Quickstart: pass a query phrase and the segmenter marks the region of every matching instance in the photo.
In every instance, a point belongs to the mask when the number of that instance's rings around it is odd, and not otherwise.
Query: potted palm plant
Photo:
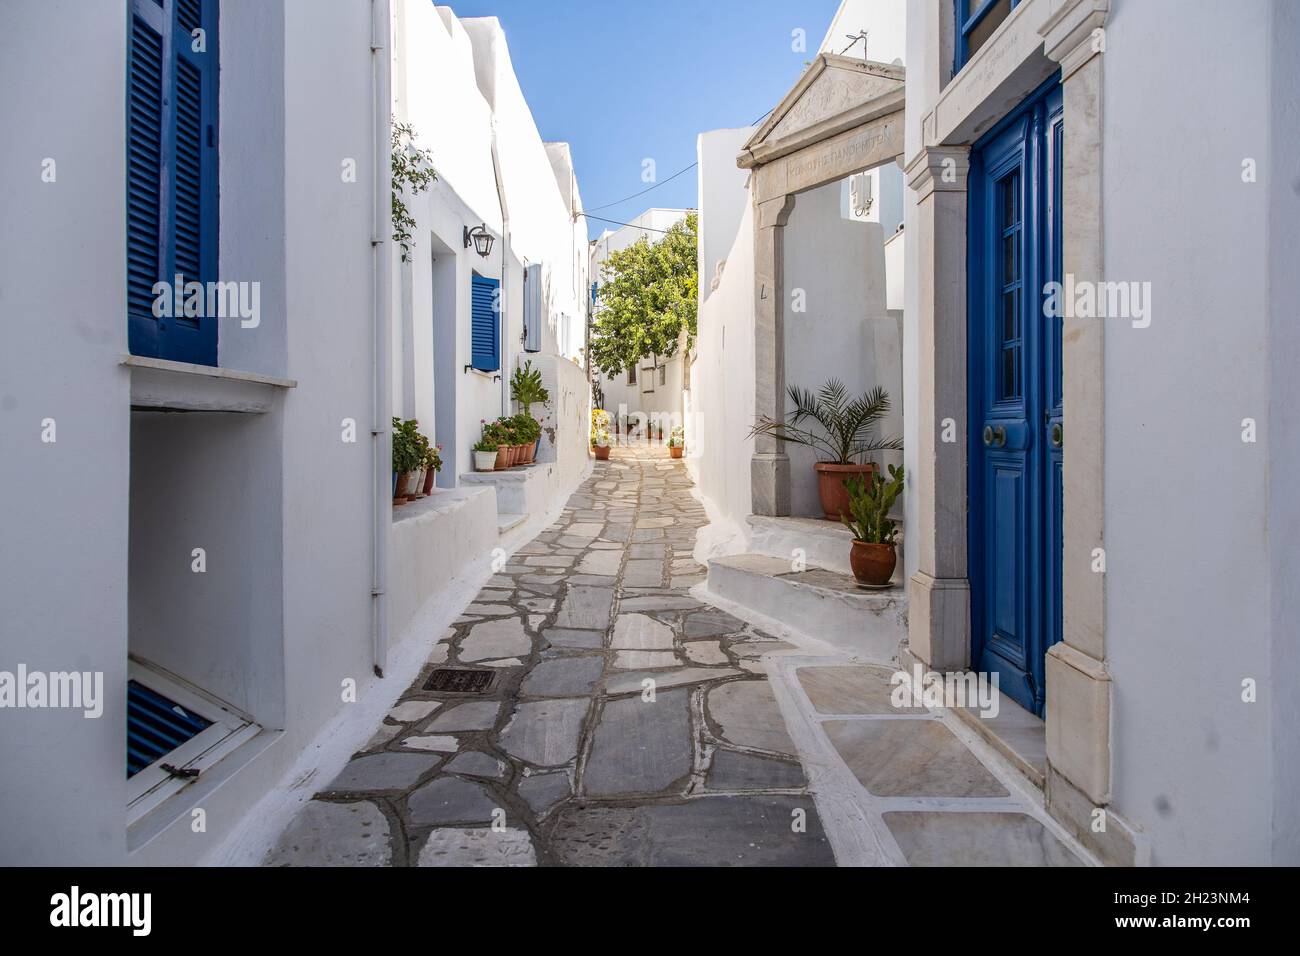
[[[682,425],[673,426],[668,442],[671,458],[678,459],[683,456],[684,446],[684,429]]]
[[[861,586],[875,588],[888,587],[896,566],[897,527],[888,515],[903,487],[905,470],[900,466],[889,465],[887,478],[875,471],[867,481],[861,476],[853,476],[847,483],[850,516],[840,519],[853,534],[850,562],[854,577]]]
[[[901,449],[902,443],[899,437],[881,438],[875,435],[877,423],[891,408],[888,393],[879,387],[851,399],[844,384],[837,379],[831,379],[817,392],[791,385],[787,391],[794,409],[781,420],[763,416],[751,430],[750,435],[768,435],[783,443],[787,442],[811,448],[820,456],[813,466],[818,474],[819,494],[824,515],[827,520],[839,520],[850,510],[846,481],[855,475],[870,478],[877,467],[865,457],[877,451]]]

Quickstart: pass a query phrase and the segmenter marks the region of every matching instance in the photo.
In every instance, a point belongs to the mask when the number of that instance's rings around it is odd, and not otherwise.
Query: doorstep
[[[849,558],[853,540],[852,534],[843,523],[815,517],[806,517],[749,515],[747,519],[750,530],[750,548],[754,552],[788,560],[796,553],[796,549],[801,552],[807,565],[846,575],[852,574]],[[902,519],[895,519],[899,532],[897,552],[899,566],[903,563]]]
[[[1025,709],[1006,695],[998,693],[998,711],[995,717],[982,717],[978,707],[954,707],[955,714],[1016,767],[1039,789],[1044,789],[1046,766],[1045,721]]]
[[[895,660],[899,644],[906,635],[907,599],[899,573],[888,589],[865,589],[858,586],[852,576],[820,568],[794,571],[790,559],[752,553],[711,559],[703,595],[728,601],[778,622],[792,631],[843,650],[860,659],[884,663]]]

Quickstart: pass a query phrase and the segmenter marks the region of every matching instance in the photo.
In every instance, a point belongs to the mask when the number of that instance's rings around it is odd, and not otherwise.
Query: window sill
[[[120,364],[130,369],[131,378],[131,408],[176,411],[199,411],[261,414],[270,411],[277,397],[283,390],[296,387],[297,381],[262,374],[132,355],[122,356]]]

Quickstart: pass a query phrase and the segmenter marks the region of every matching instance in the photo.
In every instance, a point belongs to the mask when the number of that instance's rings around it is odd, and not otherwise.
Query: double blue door
[[[971,585],[972,661],[977,670],[998,674],[1001,691],[1040,716],[1045,706],[1045,651],[1061,637],[1062,465],[1061,319],[1044,315],[1045,285],[1061,279],[1061,154],[1063,122],[1060,78],[1054,78],[991,130],[971,151],[969,227],[969,330],[969,562]]]

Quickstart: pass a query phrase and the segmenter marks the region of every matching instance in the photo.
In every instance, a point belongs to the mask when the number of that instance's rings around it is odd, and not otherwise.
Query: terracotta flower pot
[[[825,519],[839,521],[841,516],[850,514],[849,494],[845,482],[856,475],[862,475],[865,482],[870,483],[876,467],[874,463],[858,464],[841,464],[830,462],[815,462],[814,467],[818,475],[819,495]]]
[[[423,494],[427,496],[431,495],[436,479],[437,471],[431,467],[427,468],[424,484],[422,490]]]
[[[504,470],[510,467],[510,454],[511,446],[504,444],[497,445],[497,457],[495,466],[495,470]]]
[[[610,454],[610,446],[606,445],[607,446],[593,446],[593,450],[597,461],[608,461]]]
[[[683,457],[683,452],[684,450],[682,446],[670,446],[670,457],[674,459],[679,459]]]
[[[530,446],[524,444],[514,445],[515,457],[515,465],[520,466],[528,464],[529,458],[528,454]]]
[[[850,563],[855,578],[860,584],[872,587],[885,587],[889,585],[896,566],[896,550],[894,544],[870,543],[854,538],[850,554]]]
[[[394,505],[401,505],[407,503],[407,491],[412,476],[412,472],[404,472],[399,475],[394,492],[394,497],[393,501]]]

